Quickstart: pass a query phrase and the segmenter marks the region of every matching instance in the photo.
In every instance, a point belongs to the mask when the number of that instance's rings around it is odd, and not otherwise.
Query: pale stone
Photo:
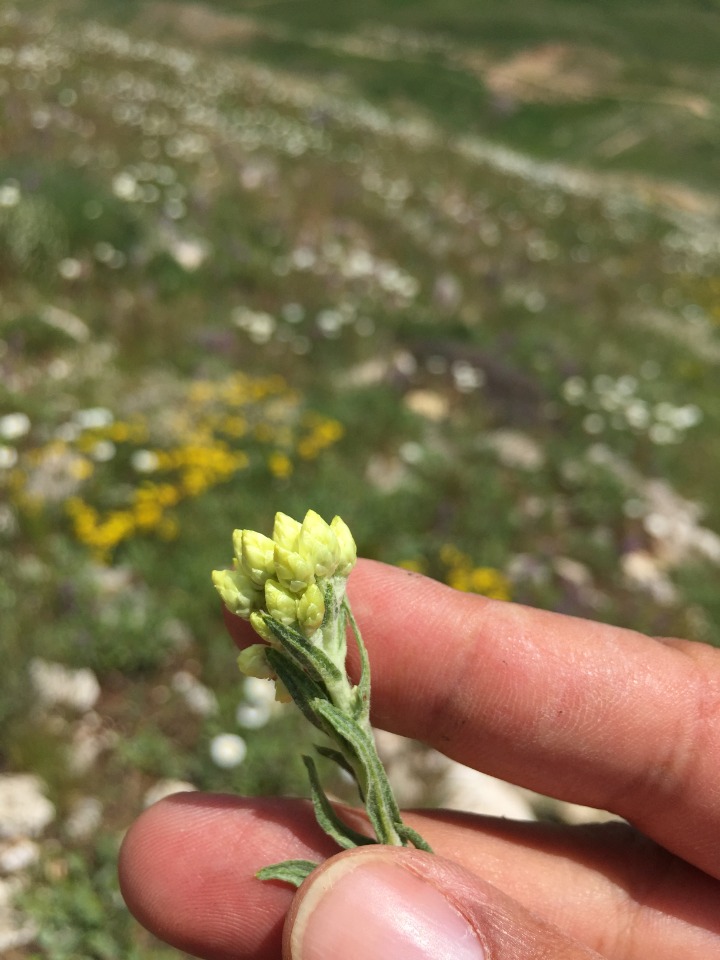
[[[75,670],[69,669],[60,664],[46,661],[35,657],[29,667],[32,683],[41,702],[47,708],[62,706],[84,713],[93,707],[100,695],[100,685],[94,672],[87,668]]]
[[[55,818],[55,808],[43,793],[43,783],[39,778],[31,774],[0,774],[0,837],[10,839],[39,836]]]
[[[144,796],[143,803],[146,808],[167,797],[178,793],[189,792],[194,792],[198,789],[191,783],[184,781],[172,779],[165,779],[158,782],[148,789]]]

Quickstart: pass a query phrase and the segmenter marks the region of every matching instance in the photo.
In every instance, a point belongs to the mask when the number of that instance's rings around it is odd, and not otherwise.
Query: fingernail
[[[386,960],[485,960],[485,952],[474,929],[436,887],[405,868],[379,860],[346,858],[328,867],[307,892],[298,910],[290,939],[292,960]]]

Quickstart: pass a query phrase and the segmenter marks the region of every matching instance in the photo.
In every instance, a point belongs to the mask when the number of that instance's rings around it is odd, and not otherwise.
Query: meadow
[[[261,6],[76,2],[0,3],[0,777],[28,774],[46,802],[36,824],[0,840],[2,946],[11,960],[167,960],[174,955],[130,920],[116,891],[115,858],[122,832],[148,801],[176,784],[246,793],[306,793],[296,720],[269,702],[264,683],[240,680],[209,573],[230,560],[233,527],[269,529],[276,509],[301,517],[309,507],[347,520],[364,555],[423,572],[460,589],[720,646],[720,388],[720,72],[711,52],[720,40],[720,18],[713,3],[608,4],[520,3],[367,2],[360,13],[321,0]]]

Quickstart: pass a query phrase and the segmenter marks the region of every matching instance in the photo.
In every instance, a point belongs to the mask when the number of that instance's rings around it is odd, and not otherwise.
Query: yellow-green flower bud
[[[336,569],[338,549],[337,539],[330,527],[316,512],[309,510],[302,523],[298,539],[298,551],[313,565],[316,576],[322,578],[331,576]]]
[[[278,545],[275,546],[274,560],[276,575],[281,585],[294,592],[298,593],[314,582],[314,566],[302,555]]]
[[[288,550],[296,551],[298,538],[301,527],[301,523],[288,515],[278,511],[275,516],[273,531],[273,539],[276,544]]]
[[[212,580],[225,605],[230,612],[245,619],[249,617],[253,609],[261,605],[262,601],[262,595],[252,581],[240,570],[217,570],[212,572]]]
[[[256,610],[250,615],[249,620],[251,625],[257,634],[265,641],[270,644],[276,643],[275,638],[271,631],[265,622],[263,615],[259,610]]]
[[[265,601],[267,612],[278,621],[289,627],[297,621],[297,598],[277,581],[268,579],[265,585]]]
[[[307,636],[311,636],[321,625],[325,614],[325,604],[323,594],[318,585],[313,582],[305,591],[298,600],[297,607],[297,619],[303,631]]]
[[[274,553],[275,545],[272,539],[252,530],[242,530],[242,568],[253,581],[259,586],[263,586],[267,580],[275,575],[274,562]]]
[[[338,564],[335,573],[340,576],[348,576],[354,565],[357,559],[357,548],[351,532],[348,526],[339,516],[335,516],[331,522],[330,527],[336,537],[338,545],[338,555],[337,553]]]
[[[240,565],[242,562],[242,536],[244,531],[241,529],[235,529],[232,534],[232,539],[234,554],[237,561]]]
[[[275,679],[275,674],[267,662],[266,653],[267,648],[265,644],[254,644],[243,650],[238,657],[237,661],[240,672],[247,676],[262,679]]]

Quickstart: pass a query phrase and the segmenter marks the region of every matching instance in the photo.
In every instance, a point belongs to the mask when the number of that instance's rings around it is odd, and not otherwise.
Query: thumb
[[[599,954],[570,939],[489,884],[455,864],[437,856],[410,849],[374,846],[360,848],[337,855],[313,872],[298,891],[285,925],[284,956],[287,960],[367,960],[368,956],[378,960],[536,960],[598,960]]]

